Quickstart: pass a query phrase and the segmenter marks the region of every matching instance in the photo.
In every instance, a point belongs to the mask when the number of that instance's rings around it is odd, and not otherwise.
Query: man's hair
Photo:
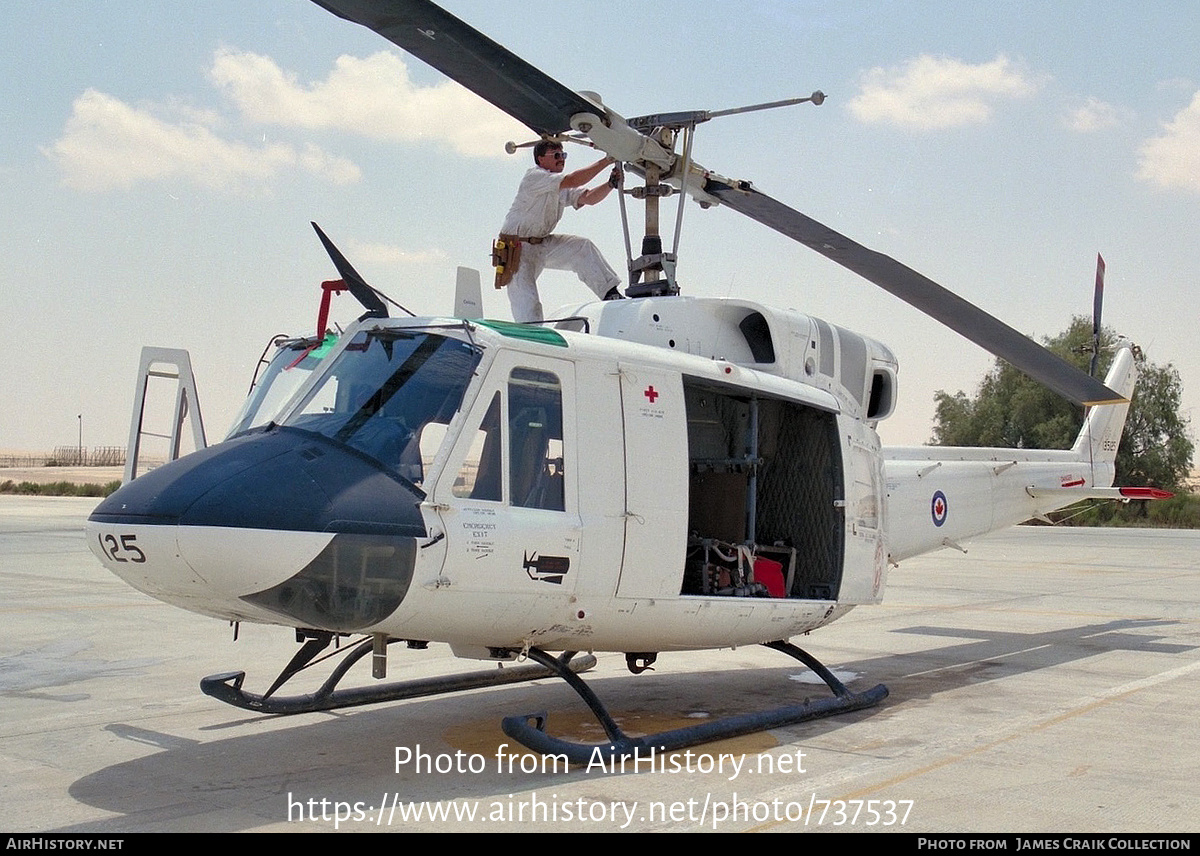
[[[533,152],[535,163],[538,163],[543,156],[548,152],[562,150],[563,148],[562,144],[553,140],[541,140],[535,146]]]

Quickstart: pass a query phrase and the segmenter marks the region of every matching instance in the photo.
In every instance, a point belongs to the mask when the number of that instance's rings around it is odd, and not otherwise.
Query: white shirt
[[[557,225],[567,205],[578,209],[580,198],[586,190],[582,187],[566,189],[560,187],[565,174],[552,172],[536,166],[526,173],[521,182],[516,196],[501,228],[501,233],[517,235],[523,237],[544,237],[550,234]]]

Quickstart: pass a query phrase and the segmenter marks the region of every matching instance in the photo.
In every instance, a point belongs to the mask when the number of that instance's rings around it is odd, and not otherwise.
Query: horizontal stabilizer
[[[1078,500],[1089,499],[1102,499],[1126,501],[1133,500],[1157,500],[1174,498],[1173,492],[1151,487],[1110,487],[1106,488],[1092,487],[1071,487],[1045,488],[1030,486],[1025,489],[1033,497],[1072,497]]]

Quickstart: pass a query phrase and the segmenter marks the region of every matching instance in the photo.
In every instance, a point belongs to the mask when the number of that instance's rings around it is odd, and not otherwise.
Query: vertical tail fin
[[[1082,460],[1090,462],[1093,474],[1092,485],[1097,486],[1107,486],[1112,484],[1115,458],[1130,405],[1128,400],[1123,403],[1093,407],[1088,414],[1072,449]],[[1134,355],[1134,345],[1127,340],[1121,339],[1117,345],[1117,352],[1105,381],[1107,387],[1128,399],[1132,398],[1137,378],[1137,367]]]

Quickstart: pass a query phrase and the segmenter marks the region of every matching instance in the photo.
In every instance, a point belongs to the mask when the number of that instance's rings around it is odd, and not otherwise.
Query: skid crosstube
[[[294,660],[266,694],[249,693],[242,689],[245,671],[233,671],[212,675],[201,679],[201,689],[205,694],[236,707],[261,713],[283,715],[321,711],[416,698],[480,688],[518,683],[561,674],[559,667],[570,674],[592,668],[597,660],[589,655],[575,659],[575,652],[566,652],[559,658],[551,658],[556,667],[521,666],[399,682],[338,690],[337,685],[352,665],[373,650],[373,640],[367,640],[351,650],[319,689],[311,694],[288,696],[273,696],[274,691],[301,668]],[[308,654],[310,659],[317,652],[306,646],[297,656]]]
[[[624,734],[588,685],[572,671],[559,665],[561,661],[537,649],[529,649],[529,657],[557,674],[579,694],[603,726],[610,741],[607,745],[575,743],[551,736],[545,732],[547,713],[508,717],[501,723],[505,734],[541,754],[565,756],[571,763],[582,766],[594,762],[598,751],[605,762],[635,755],[647,755],[652,749],[657,752],[670,751],[875,706],[887,698],[888,690],[882,683],[861,693],[852,693],[821,663],[802,649],[783,641],[763,644],[802,661],[821,677],[834,694],[832,697],[755,713],[738,715],[707,723],[640,737],[631,737]]]
[[[706,723],[639,737],[629,737],[620,728],[596,695],[577,673],[591,669],[597,662],[591,654],[576,659],[576,652],[565,652],[557,658],[537,648],[529,648],[527,657],[538,664],[340,690],[335,687],[356,662],[374,650],[373,640],[366,640],[350,650],[321,687],[311,695],[275,696],[275,691],[310,662],[330,642],[328,633],[308,640],[264,695],[243,691],[244,671],[214,674],[201,680],[203,693],[240,708],[266,714],[287,715],[416,698],[558,676],[570,685],[598,718],[610,742],[606,744],[580,744],[554,737],[545,732],[548,717],[545,712],[504,718],[501,725],[505,734],[538,753],[564,756],[575,765],[594,763],[598,751],[605,762],[650,752],[666,752],[875,706],[886,698],[889,690],[882,684],[860,693],[850,692],[822,663],[800,648],[782,640],[763,644],[803,662],[827,684],[834,696],[800,704],[733,716]]]

